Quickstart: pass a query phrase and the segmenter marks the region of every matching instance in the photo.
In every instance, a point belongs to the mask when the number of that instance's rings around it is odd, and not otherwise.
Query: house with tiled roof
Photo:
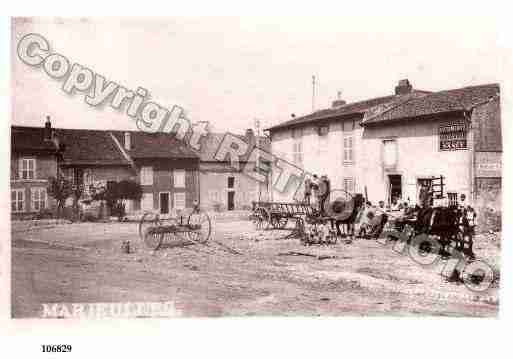
[[[26,214],[39,212],[47,208],[51,208],[56,205],[55,201],[47,196],[48,177],[57,175],[58,165],[62,160],[63,146],[59,142],[58,138],[53,135],[49,119],[47,119],[45,127],[39,128],[20,126],[13,126],[11,129],[11,149],[10,172],[11,200],[11,214],[13,218],[23,217]]]
[[[84,184],[84,199],[90,198],[92,187],[104,186],[109,181],[132,180],[140,183],[143,192],[141,201],[126,201],[125,206],[128,213],[139,213],[145,211],[154,211],[164,215],[171,215],[173,211],[193,207],[194,201],[199,200],[199,156],[171,135],[162,133],[151,134],[138,131],[120,131],[52,128],[49,118],[44,128],[19,126],[11,126],[11,178],[12,214],[17,217],[32,215],[40,211],[52,208],[56,203],[45,193],[49,177],[61,173],[76,183]]]
[[[443,176],[444,192],[440,194],[449,202],[455,203],[462,194],[472,202],[478,202],[483,193],[482,176],[494,176],[496,185],[500,186],[501,166],[500,88],[496,83],[441,91],[414,97],[387,107],[367,112],[361,123],[365,158],[360,167],[361,176],[368,189],[369,196],[376,198],[381,195],[386,202],[396,197],[415,202],[417,198],[420,184],[434,177]],[[496,170],[483,175],[483,161],[492,161]],[[494,110],[482,115],[483,109],[491,106]],[[486,154],[481,150],[483,146],[487,148]]]
[[[201,186],[200,191],[201,204],[207,209],[212,210],[233,210],[246,209],[250,207],[252,201],[267,201],[270,190],[268,182],[260,183],[244,173],[244,169],[248,166],[255,167],[255,161],[250,158],[250,154],[255,147],[265,151],[269,151],[270,144],[268,138],[263,136],[257,136],[252,129],[247,129],[244,135],[233,135],[248,145],[248,149],[239,159],[240,167],[235,170],[227,158],[220,160],[216,158],[216,154],[220,147],[225,137],[226,133],[210,133],[200,140],[201,149],[198,153],[200,158],[199,173]]]
[[[408,81],[400,81],[393,94],[351,103],[338,99],[334,101],[331,108],[316,111],[301,117],[296,117],[267,129],[271,142],[271,149],[273,154],[299,167],[311,175],[315,174],[319,176],[325,175],[330,179],[332,188],[341,189],[351,192],[363,192],[365,184],[361,180],[360,167],[365,156],[363,149],[363,129],[360,125],[366,113],[377,108],[382,108],[393,103],[399,103],[409,98],[423,96],[430,92],[414,89]],[[303,190],[296,191],[297,185],[305,179],[293,178],[299,183],[287,187],[285,192],[272,191],[272,200],[289,201],[302,195]]]
[[[334,101],[332,108],[318,111],[280,123],[268,129],[273,153],[295,164],[309,174],[327,175],[330,179],[332,188],[365,194],[371,202],[376,203],[381,200],[390,203],[394,197],[412,203],[416,202],[420,184],[433,178],[443,176],[445,199],[452,201],[464,194],[474,203],[478,203],[486,191],[490,203],[500,201],[501,156],[500,95],[499,84],[490,84],[439,91],[428,91],[416,90],[408,80],[400,80],[392,95],[351,103],[340,100]],[[274,200],[291,200],[294,195],[301,197],[302,191],[281,194],[273,191]]]

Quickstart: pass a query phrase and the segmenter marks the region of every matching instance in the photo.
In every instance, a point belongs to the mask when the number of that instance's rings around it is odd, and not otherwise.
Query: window
[[[212,202],[217,203],[215,202],[220,202],[220,198],[219,193],[217,190],[209,190],[208,192],[211,203]]]
[[[126,151],[131,149],[131,136],[130,132],[125,132],[124,135],[124,143]]]
[[[20,173],[19,177],[22,179],[34,179],[35,177],[35,168],[36,162],[35,164],[35,159],[31,158],[31,159],[26,158],[22,158],[21,160],[20,158]]]
[[[35,211],[41,211],[41,210],[46,208],[47,198],[46,189],[44,188],[33,188],[31,189],[32,197],[32,210]]]
[[[348,134],[344,133],[343,142],[343,162],[346,164],[352,164],[354,161],[353,140],[353,136],[352,133]]]
[[[292,130],[292,139],[293,143],[292,150],[292,162],[297,165],[302,165],[303,160],[302,151],[302,130],[300,129],[296,129]]]
[[[458,194],[455,192],[449,192],[447,193],[448,199],[448,205],[451,206],[457,206],[458,204]]]
[[[355,182],[354,178],[344,178],[343,181],[343,190],[349,193],[354,193],[355,191]]]
[[[141,205],[143,210],[145,210],[149,211],[154,209],[153,207],[154,202],[153,201],[153,193],[144,193],[142,196],[142,201]]]
[[[234,187],[234,179],[236,178],[232,177],[228,177],[228,187],[229,189],[233,189]]]
[[[140,178],[141,185],[153,185],[153,168],[151,167],[141,167]]]
[[[323,137],[328,135],[329,133],[329,125],[318,126],[318,132],[319,136]]]
[[[383,148],[383,159],[385,168],[394,168],[397,164],[397,145],[396,140],[384,140],[383,143],[384,147]]]
[[[91,194],[91,190],[93,186],[94,188],[94,182],[93,171],[90,169],[86,169],[83,173],[84,194],[84,195],[88,196]]]
[[[319,141],[318,146],[318,152],[320,156],[327,155],[328,151],[329,135],[329,126],[325,125],[327,126],[322,126],[318,128],[319,138],[318,136]]]
[[[177,209],[185,209],[186,207],[186,193],[184,192],[180,192],[178,193],[174,193],[174,208]]]
[[[11,211],[14,212],[20,212],[24,211],[24,189],[13,189],[15,190],[11,190]]]
[[[185,188],[185,170],[176,170],[173,172],[174,180],[174,187],[179,188]]]

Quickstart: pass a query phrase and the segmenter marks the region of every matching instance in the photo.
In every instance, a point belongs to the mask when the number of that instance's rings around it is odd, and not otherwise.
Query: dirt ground
[[[441,273],[444,261],[424,268],[407,256],[394,251],[391,244],[383,245],[373,240],[358,239],[350,243],[343,241],[328,247],[302,246],[297,239],[284,239],[288,231],[256,231],[250,221],[216,221],[213,235],[208,245],[177,246],[177,241],[170,241],[158,251],[147,250],[139,239],[137,223],[86,223],[64,224],[29,230],[12,228],[12,315],[17,318],[42,316],[42,303],[149,302],[173,301],[183,316],[225,316],[278,315],[287,316],[392,315],[409,316],[416,315],[492,317],[498,314],[498,290],[495,286],[485,294],[479,295],[470,291],[462,284],[448,283]],[[478,235],[475,241],[475,250],[478,257],[499,268],[499,237]],[[130,240],[132,253],[128,254],[121,252],[122,241]]]

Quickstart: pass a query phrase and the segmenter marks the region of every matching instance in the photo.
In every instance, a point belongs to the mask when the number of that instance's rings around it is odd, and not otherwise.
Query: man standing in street
[[[329,204],[329,202],[330,188],[330,182],[327,176],[328,175],[323,175],[320,180],[319,185],[319,206],[321,213],[325,213],[325,206],[327,199]]]
[[[308,205],[310,205],[311,201],[312,187],[312,180],[311,182],[310,178],[307,178],[304,183],[304,203]]]

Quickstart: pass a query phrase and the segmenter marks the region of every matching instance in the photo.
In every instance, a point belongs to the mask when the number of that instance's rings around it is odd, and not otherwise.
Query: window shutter
[[[395,140],[385,140],[384,143],[384,163],[385,167],[394,167],[396,166],[397,158],[397,144]]]

